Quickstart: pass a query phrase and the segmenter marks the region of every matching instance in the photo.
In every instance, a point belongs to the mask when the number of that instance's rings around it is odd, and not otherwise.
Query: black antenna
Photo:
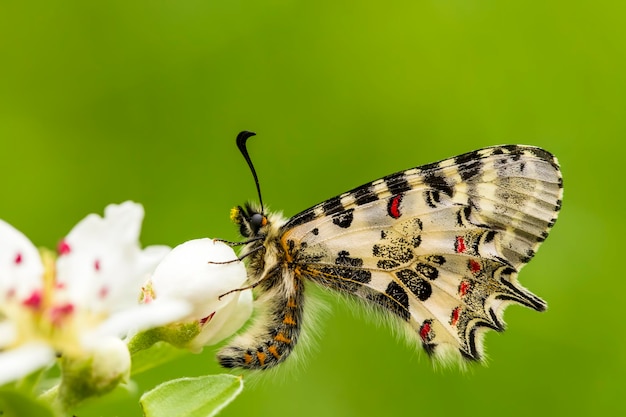
[[[255,181],[262,213],[264,210],[261,194],[260,187],[257,175],[254,167],[246,147],[246,143],[249,138],[256,135],[256,133],[248,131],[241,131],[237,136],[236,141],[238,149],[239,149],[249,166]]]

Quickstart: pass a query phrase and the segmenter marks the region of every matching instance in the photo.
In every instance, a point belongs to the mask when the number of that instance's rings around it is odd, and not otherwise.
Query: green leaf
[[[52,409],[30,397],[16,391],[8,390],[2,390],[0,393],[0,415],[3,417],[22,417],[26,416],[49,417],[55,417],[55,414]]]
[[[243,378],[224,374],[191,378],[183,378],[166,382],[143,395],[140,400],[145,417],[209,417],[214,416],[237,396],[243,389]]]

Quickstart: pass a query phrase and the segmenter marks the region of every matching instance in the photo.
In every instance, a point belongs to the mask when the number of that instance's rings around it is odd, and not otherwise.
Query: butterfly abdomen
[[[284,361],[292,351],[300,336],[303,311],[303,283],[294,274],[278,268],[275,276],[269,277],[263,282],[259,297],[256,302],[263,311],[259,314],[264,316],[256,320],[255,325],[231,344],[219,352],[218,359],[221,365],[228,368],[263,369],[270,368]]]

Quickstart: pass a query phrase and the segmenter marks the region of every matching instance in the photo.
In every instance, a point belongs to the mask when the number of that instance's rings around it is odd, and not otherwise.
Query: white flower
[[[80,221],[58,245],[56,258],[50,251],[40,251],[21,233],[7,223],[0,221],[0,385],[20,378],[54,361],[57,354],[62,355],[63,401],[68,404],[80,400],[85,392],[81,387],[91,386],[94,391],[110,389],[128,376],[130,365],[130,355],[121,338],[127,335],[154,328],[163,330],[175,339],[177,330],[183,328],[191,335],[178,345],[197,351],[207,344],[214,344],[231,335],[247,321],[252,311],[252,294],[250,290],[239,291],[246,283],[246,269],[228,245],[208,239],[198,239],[180,245],[172,251],[164,246],[139,247],[139,234],[144,213],[141,205],[130,202],[106,207],[104,217],[92,214]],[[75,379],[74,374],[89,375],[88,380]],[[138,302],[143,288],[143,303]],[[147,286],[141,286],[151,276]]]
[[[247,277],[245,268],[231,247],[220,241],[205,238],[188,241],[176,247],[163,259],[154,272],[144,294],[144,301],[155,305],[164,302],[180,301],[188,304],[190,313],[179,322],[186,323],[198,323],[199,333],[185,345],[190,349],[196,351],[201,350],[202,346],[215,344],[235,333],[248,319],[252,312],[252,293],[250,289],[239,291],[245,284]]]
[[[0,385],[21,377],[53,361],[55,356],[54,348],[39,338],[36,322],[40,314],[44,300],[44,267],[38,251],[24,235],[4,221],[0,220],[0,379]]]
[[[106,207],[104,218],[94,214],[89,215],[76,225],[58,246],[59,256],[56,266],[56,284],[66,289],[68,298],[79,308],[85,308],[95,313],[109,313],[137,305],[138,293],[127,290],[132,287],[138,291],[162,258],[171,250],[167,246],[152,246],[142,250],[139,244],[139,235],[144,213],[141,205],[130,202],[126,202],[120,205],[110,205]]]
[[[0,350],[0,384],[16,379],[52,361],[58,351],[65,359],[74,356],[85,357],[86,352],[96,352],[101,343],[112,336],[121,337],[128,332],[174,321],[188,313],[187,307],[181,304],[172,306],[166,315],[153,314],[153,308],[138,303],[141,285],[154,269],[157,264],[170,250],[166,246],[154,246],[141,250],[138,239],[144,213],[141,205],[131,202],[106,207],[104,218],[92,213],[76,225],[59,245],[57,260],[48,252],[39,252],[24,235],[5,222],[0,221]],[[19,363],[14,360],[17,355],[20,359]]]

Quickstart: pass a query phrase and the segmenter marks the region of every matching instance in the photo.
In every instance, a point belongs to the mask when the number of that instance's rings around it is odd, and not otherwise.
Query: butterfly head
[[[268,217],[260,210],[247,204],[245,207],[239,206],[232,209],[230,216],[232,221],[239,226],[240,233],[243,237],[250,238],[258,237],[262,234],[261,231],[264,227],[268,225]]]

